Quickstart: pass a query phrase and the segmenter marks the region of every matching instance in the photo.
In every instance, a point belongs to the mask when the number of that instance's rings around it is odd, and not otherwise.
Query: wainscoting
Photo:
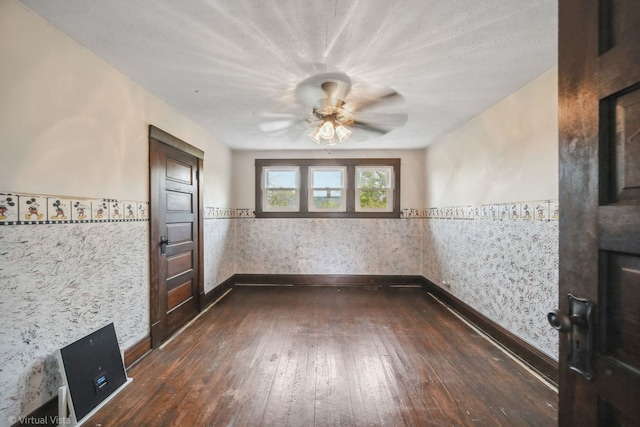
[[[424,276],[466,303],[485,316],[531,344],[550,356],[557,359],[558,336],[556,331],[549,327],[545,315],[557,305],[558,291],[558,221],[464,220],[430,219],[425,223],[424,236]]]
[[[55,351],[113,321],[121,348],[127,348],[146,336],[149,330],[148,221],[121,222],[95,222],[0,226],[0,280],[1,284],[0,311],[2,318],[2,343],[0,354],[3,364],[0,374],[1,405],[4,418],[26,414],[54,397],[61,382],[55,357]]]

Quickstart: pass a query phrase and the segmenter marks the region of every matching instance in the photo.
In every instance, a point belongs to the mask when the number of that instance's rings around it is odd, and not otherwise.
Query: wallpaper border
[[[77,223],[148,221],[149,203],[145,201],[135,201],[114,199],[24,194],[4,192],[0,192],[0,225],[66,224]]]
[[[558,199],[540,200],[486,204],[422,208],[401,208],[401,219],[442,219],[465,220],[487,220],[558,221],[560,214]],[[204,207],[204,219],[251,219],[255,218],[254,212],[248,208]]]
[[[212,207],[205,207],[203,219],[244,219],[255,218],[254,212],[248,208],[234,208]]]
[[[418,209],[402,209],[402,217],[407,218],[449,219],[456,220],[488,220],[495,221],[500,220],[523,221],[559,221],[560,212],[558,200],[552,199],[543,200],[499,203],[476,205],[450,206],[444,207],[434,207]]]

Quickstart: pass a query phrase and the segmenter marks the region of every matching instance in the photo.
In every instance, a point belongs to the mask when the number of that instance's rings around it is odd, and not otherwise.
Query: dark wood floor
[[[128,371],[134,381],[88,421],[86,425],[117,426],[201,426],[550,426],[557,425],[557,395],[454,316],[427,294],[415,288],[259,287],[237,287],[162,349],[155,351]]]

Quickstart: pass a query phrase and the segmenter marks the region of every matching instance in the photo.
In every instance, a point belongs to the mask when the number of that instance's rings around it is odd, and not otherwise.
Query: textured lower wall
[[[557,305],[558,275],[558,222],[553,220],[431,219],[425,219],[424,260],[424,274],[426,278],[448,290],[454,295],[487,317],[557,360],[558,333],[547,324],[546,313]]]
[[[0,227],[0,359],[0,425],[8,425],[10,417],[24,416],[54,396],[61,381],[54,354],[56,350],[113,321],[121,348],[127,348],[147,335],[149,328],[148,222],[129,222],[8,225]]]
[[[233,240],[233,232],[235,220],[227,218],[208,218],[204,220],[204,274],[205,282],[204,291],[207,293],[230,277],[235,273],[235,258],[234,260],[235,246]]]
[[[240,219],[235,221],[236,273],[259,274],[404,274],[408,275],[421,274],[423,225],[422,220],[408,219],[403,220],[393,219]]]

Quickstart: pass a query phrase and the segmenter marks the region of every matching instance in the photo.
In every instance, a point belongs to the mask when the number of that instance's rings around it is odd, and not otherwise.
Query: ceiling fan
[[[288,133],[296,136],[303,132],[316,143],[327,146],[332,146],[345,141],[353,135],[354,140],[364,141],[372,134],[382,135],[390,132],[393,128],[404,125],[407,120],[407,113],[380,113],[370,112],[372,108],[391,104],[402,100],[401,95],[392,89],[379,90],[357,95],[351,93],[351,80],[345,73],[333,72],[314,75],[304,80],[295,87],[295,96],[298,102],[303,108],[304,113],[269,113],[264,116],[276,120],[260,123],[260,130],[272,135],[283,135]]]

